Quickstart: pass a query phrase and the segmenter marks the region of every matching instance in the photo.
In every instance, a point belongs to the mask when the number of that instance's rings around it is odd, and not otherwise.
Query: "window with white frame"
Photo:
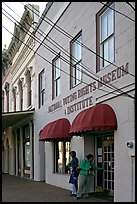
[[[81,65],[82,61],[82,44],[81,46],[82,40],[82,36],[81,32],[71,41],[70,46],[70,55],[71,53],[70,62],[70,66],[71,64],[70,69],[70,88],[72,88],[79,84],[80,82],[81,84],[82,76],[82,69]]]
[[[69,173],[69,170],[68,165],[70,161],[70,154],[69,156],[70,148],[70,141],[68,140],[69,141],[63,140],[65,141],[61,140],[63,141],[59,140],[55,140],[54,145],[54,152],[55,154],[54,159],[55,157],[54,162],[54,172],[63,174],[64,173]]]
[[[53,89],[52,98],[54,99],[56,97],[60,96],[60,92],[61,94],[60,89],[60,77],[61,79],[60,72],[60,55],[58,55],[53,61],[53,74],[52,78],[53,82]]]
[[[44,105],[45,93],[45,79],[44,70],[42,70],[42,71],[39,75],[39,108]]]
[[[105,7],[102,8],[104,9],[100,11],[97,15],[97,44],[98,42],[97,49],[97,54],[101,56],[101,58],[97,57],[98,62],[97,63],[97,71],[101,70],[100,69],[105,67],[111,63],[113,63],[115,59],[115,43],[114,32],[115,34],[114,27],[115,27],[114,24],[114,4],[111,3],[111,5],[107,5],[111,8]]]

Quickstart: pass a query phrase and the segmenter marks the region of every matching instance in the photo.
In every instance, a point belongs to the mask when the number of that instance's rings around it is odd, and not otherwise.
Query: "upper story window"
[[[111,8],[114,8],[114,3],[113,5],[109,3],[108,6],[112,7],[110,8],[106,7],[106,5],[97,15],[97,54],[101,56],[103,58],[99,58],[97,55],[97,71],[101,70],[101,68],[103,68],[110,64],[110,62],[113,63],[115,59],[115,54],[114,37],[114,27],[115,29],[114,20],[114,10],[112,9]]]
[[[55,163],[54,168],[54,172],[63,174],[64,173],[69,173],[68,165],[70,161],[70,155],[69,157],[70,147],[70,141],[68,140],[69,141],[63,140],[65,141],[55,140],[54,145],[54,150],[55,154],[54,165]]]
[[[45,93],[45,77],[44,70],[42,70],[42,71],[39,75],[39,108],[44,105]]]
[[[81,32],[71,41],[70,46],[70,55],[71,53],[70,62],[70,89],[74,87],[80,83],[81,83],[82,77],[82,69],[81,65],[82,61],[82,44],[81,46],[82,40],[82,34]]]
[[[53,66],[52,77],[52,99],[54,99],[56,97],[60,96],[60,77],[61,79],[60,74],[60,55],[59,55],[53,60],[52,64],[53,64],[52,68]]]
[[[5,84],[4,90],[5,88],[7,100],[7,112],[9,112],[9,83],[7,81]]]
[[[2,90],[2,112],[4,112],[4,90]]]
[[[19,79],[18,83],[19,89],[19,106],[21,112],[23,109],[23,87],[22,80]]]
[[[14,107],[14,111],[16,111],[16,88],[13,88],[12,92],[13,94],[13,99]]]
[[[31,89],[31,75],[29,70],[28,69],[26,77],[27,81],[27,97],[28,101],[27,99],[28,107],[31,106],[32,90]]]

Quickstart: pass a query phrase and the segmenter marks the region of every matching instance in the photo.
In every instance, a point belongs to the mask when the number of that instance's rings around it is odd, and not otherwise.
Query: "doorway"
[[[113,132],[112,134],[106,135],[97,136],[97,166],[105,168],[104,169],[104,171],[97,171],[96,190],[98,192],[104,192],[108,194],[113,196],[114,194],[114,137]]]

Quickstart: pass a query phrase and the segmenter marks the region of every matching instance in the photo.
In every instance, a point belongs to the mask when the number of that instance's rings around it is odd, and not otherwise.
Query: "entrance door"
[[[103,186],[104,190],[113,192],[114,190],[114,140],[112,136],[104,136],[103,145],[103,166],[104,168],[103,175],[104,173],[103,178]]]
[[[96,188],[96,192],[109,192],[110,195],[113,195],[114,191],[114,141],[113,132],[112,134],[106,135],[97,136],[97,166],[105,168],[104,169],[104,171],[97,171],[97,180],[96,184],[97,184]]]

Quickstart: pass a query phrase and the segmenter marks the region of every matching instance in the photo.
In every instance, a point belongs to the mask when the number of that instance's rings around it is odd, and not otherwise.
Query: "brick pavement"
[[[89,198],[83,198],[78,200],[70,195],[70,191],[62,188],[47,184],[43,182],[36,181],[24,178],[3,174],[2,177],[2,202],[112,202],[112,198],[98,196],[94,196],[91,194]]]

